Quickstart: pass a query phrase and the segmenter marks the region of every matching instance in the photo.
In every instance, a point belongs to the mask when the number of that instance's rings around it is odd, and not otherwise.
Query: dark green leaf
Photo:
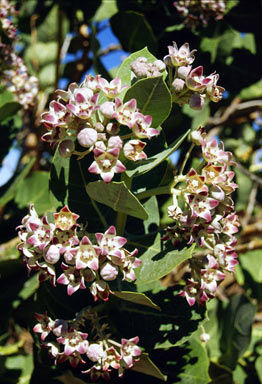
[[[178,149],[188,135],[190,131],[189,129],[185,134],[181,136],[176,140],[172,143],[171,142],[170,146],[161,152],[157,154],[152,157],[147,158],[149,159],[142,160],[134,164],[134,163],[129,162],[127,166],[128,166],[128,170],[126,172],[129,177],[134,177],[142,175],[155,167],[163,161],[169,156],[176,150]]]
[[[49,173],[42,171],[36,171],[29,177],[23,180],[19,186],[16,193],[15,197],[15,201],[20,209],[21,208],[27,207],[30,203],[35,203],[35,208],[39,215],[43,214],[47,211],[52,209],[53,205],[50,198],[48,184],[49,186]]]
[[[154,229],[158,228],[158,227],[160,223],[159,209],[157,200],[156,196],[152,196],[151,198],[146,201],[143,205],[145,209],[148,213],[148,218],[146,221],[145,219],[143,225],[144,223],[145,232],[146,234],[153,230]]]
[[[249,301],[244,295],[237,295],[232,297],[228,305],[223,318],[223,330],[221,338],[221,349],[222,353],[221,362],[233,370],[236,366],[238,358],[241,357],[246,350],[251,340],[251,329],[254,316],[256,312],[256,306]]]
[[[255,369],[256,367],[257,374],[260,380],[261,383],[262,381],[262,356],[259,356],[256,360],[255,365]]]
[[[97,22],[102,20],[107,19],[111,17],[118,12],[117,6],[116,4],[116,0],[107,1],[109,0],[103,0],[102,4],[100,6],[96,12],[93,20]]]
[[[139,362],[135,363],[132,369],[132,370],[143,373],[144,374],[152,376],[164,381],[166,381],[166,377],[151,360],[148,355],[149,354],[143,353],[140,358]]]
[[[126,291],[114,291],[114,295],[119,298],[123,300],[129,301],[134,303],[147,306],[155,309],[161,311],[161,309],[159,306],[152,302],[152,300],[144,294],[142,293]]]
[[[148,115],[152,116],[152,127],[156,127],[161,126],[162,122],[166,120],[170,113],[172,105],[172,99],[171,94],[166,84],[163,79],[163,76],[162,76],[138,80],[131,88],[127,90],[124,99],[125,102],[133,98],[135,98],[137,102],[137,106],[144,115]]]
[[[160,234],[157,234],[153,245],[147,247],[142,244],[132,242],[128,242],[131,244],[138,247],[138,248],[147,249],[145,253],[140,257],[142,264],[136,271],[137,280],[137,284],[146,284],[158,280],[166,275],[172,271],[176,267],[186,260],[192,257],[192,254],[194,250],[194,245],[178,250],[171,246],[164,249],[161,240]]]
[[[113,31],[120,41],[122,45],[124,50],[128,52],[133,52],[143,48],[143,47],[148,46],[149,50],[155,53],[157,49],[157,42],[151,27],[144,15],[136,12],[130,11],[125,12],[121,11],[116,14],[110,19],[110,23]]]
[[[89,196],[93,199],[110,207],[115,211],[125,213],[132,216],[139,218],[143,220],[148,218],[148,214],[145,209],[139,201],[126,186],[125,182],[116,182],[106,183],[100,180],[95,182],[90,183],[86,186],[86,190]]]
[[[16,192],[20,184],[30,171],[34,164],[36,159],[35,158],[31,158],[31,159],[18,176],[17,176],[8,189],[0,199],[0,208],[1,208],[14,198]]]

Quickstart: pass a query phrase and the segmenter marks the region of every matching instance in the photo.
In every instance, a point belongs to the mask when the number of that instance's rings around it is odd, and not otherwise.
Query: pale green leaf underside
[[[148,297],[143,293],[127,291],[115,291],[114,294],[117,297],[123,300],[129,301],[134,303],[147,306],[155,309],[161,311],[161,308],[157,305]]]

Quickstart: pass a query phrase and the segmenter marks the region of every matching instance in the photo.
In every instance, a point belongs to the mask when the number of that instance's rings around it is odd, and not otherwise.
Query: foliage
[[[75,1],[14,1],[0,0],[0,121],[2,137],[0,151],[2,170],[9,166],[5,156],[16,148],[19,158],[8,181],[1,181],[0,194],[1,224],[0,265],[0,298],[3,311],[0,323],[0,383],[88,383],[96,379],[101,383],[111,375],[111,382],[138,383],[257,383],[262,381],[262,321],[261,219],[262,155],[261,75],[262,55],[260,37],[261,3],[256,0],[247,5],[240,1],[216,1],[208,7],[206,2],[142,0],[138,2],[123,0],[87,2]],[[213,163],[223,180],[208,182],[198,190],[195,183],[201,182]],[[105,60],[119,50],[124,58],[117,68],[109,68]],[[117,37],[119,43],[105,47],[100,37],[104,29]],[[209,144],[214,137],[224,142],[225,147],[216,144],[216,161],[212,160]],[[204,200],[204,214],[197,212],[193,195]],[[75,338],[78,350],[66,351],[69,335]],[[234,239],[239,223],[230,197],[234,200],[241,227],[237,246]],[[227,261],[221,262],[218,249],[226,243]],[[113,171],[109,175],[101,165],[110,160]],[[84,251],[92,252],[92,260],[85,260]],[[210,194],[218,203],[211,208]],[[236,256],[235,251],[240,255],[234,276]],[[230,225],[224,221],[232,213]],[[235,185],[230,173],[236,172]]]

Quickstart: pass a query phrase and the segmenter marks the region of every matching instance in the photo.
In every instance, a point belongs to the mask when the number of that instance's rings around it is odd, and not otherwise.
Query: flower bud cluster
[[[90,374],[91,381],[95,381],[102,378],[110,381],[110,374],[113,369],[117,370],[119,377],[123,377],[125,370],[133,367],[135,363],[139,361],[142,351],[137,345],[139,341],[139,337],[137,336],[128,340],[123,338],[121,340],[121,344],[111,340],[108,336],[100,337],[94,341],[88,339],[88,334],[84,332],[79,331],[79,326],[72,321],[66,321],[62,319],[53,320],[45,314],[34,314],[38,322],[33,329],[34,332],[41,333],[42,347],[48,349],[49,355],[55,362],[55,364],[67,361],[75,368],[79,364],[93,364],[90,368],[81,372],[84,374]],[[47,337],[51,340],[47,341]]]
[[[193,134],[193,141],[201,145],[203,161],[198,171],[192,168],[187,175],[175,177],[175,183],[184,182],[182,186],[177,189],[173,189],[173,205],[168,207],[168,214],[175,222],[174,226],[168,228],[164,240],[170,240],[175,246],[185,240],[188,244],[196,243],[201,247],[206,247],[208,255],[190,259],[191,273],[192,277],[188,280],[184,289],[179,295],[185,296],[189,304],[193,305],[196,301],[200,304],[204,304],[208,299],[214,297],[218,282],[224,279],[226,271],[234,271],[237,260],[237,255],[234,249],[236,242],[235,235],[238,231],[239,223],[238,218],[234,211],[234,204],[231,195],[239,185],[233,183],[234,172],[230,171],[228,166],[233,165],[231,153],[224,151],[223,143],[218,144],[217,140],[206,141],[201,129]]]
[[[164,61],[172,75],[172,79],[171,90],[173,101],[179,104],[180,106],[184,104],[189,104],[192,109],[199,110],[203,108],[206,98],[214,102],[218,102],[222,99],[222,95],[225,89],[217,84],[219,77],[215,72],[206,77],[203,74],[203,66],[199,66],[193,69],[191,64],[194,62],[195,58],[194,54],[196,50],[190,51],[189,44],[185,43],[178,49],[177,45],[174,41],[172,46],[168,46],[169,51],[169,55],[164,57]],[[173,69],[175,69],[174,77],[173,74]]]
[[[134,161],[147,157],[143,150],[146,144],[139,139],[148,139],[159,134],[158,130],[151,128],[152,116],[144,115],[138,111],[136,100],[132,99],[124,104],[118,96],[127,87],[122,85],[121,79],[115,79],[110,82],[98,75],[94,77],[90,74],[79,87],[75,82],[69,85],[68,91],[60,90],[56,91],[58,98],[50,103],[49,111],[42,114],[41,119],[48,131],[41,139],[53,145],[58,144],[59,154],[63,157],[69,157],[73,154],[78,155],[80,159],[92,151],[94,155],[94,161],[88,169],[90,173],[99,174],[106,183],[110,182],[116,173],[125,172],[126,168],[119,158],[121,151],[127,159]],[[120,136],[121,126],[128,127],[131,131],[129,135]],[[75,140],[86,150],[78,153],[75,149]],[[132,140],[124,143],[123,139],[134,136]]]
[[[12,20],[15,15],[16,17],[17,12],[12,4],[7,0],[0,0],[0,21],[3,32],[5,33],[8,38],[13,39],[14,39],[17,31],[17,29]]]
[[[155,60],[154,62],[150,63],[147,62],[147,58],[143,57],[138,57],[135,61],[131,63],[131,69],[134,73],[138,79],[143,78],[147,78],[157,76],[161,76],[164,71],[165,71],[166,67],[162,60]]]
[[[1,83],[6,86],[6,89],[14,94],[16,101],[22,105],[25,110],[33,106],[38,92],[38,79],[33,76],[29,76],[27,68],[24,63],[23,59],[16,54],[11,45],[0,44],[0,59],[1,79]]]
[[[179,13],[182,19],[184,19],[184,23],[188,28],[193,29],[197,28],[203,25],[207,25],[210,20],[219,20],[223,18],[226,8],[225,1],[223,0],[177,0],[173,4]]]
[[[18,246],[19,251],[24,255],[24,262],[29,270],[35,270],[40,271],[39,279],[42,281],[49,279],[55,287],[56,282],[67,286],[67,294],[71,295],[79,289],[86,289],[86,283],[91,283],[89,290],[96,301],[99,297],[106,302],[111,292],[108,282],[116,279],[121,272],[124,280],[128,279],[132,281],[136,279],[134,269],[141,265],[141,261],[136,256],[138,249],[130,252],[123,247],[127,241],[124,237],[117,236],[115,227],[111,225],[105,233],[95,233],[96,241],[91,242],[90,239],[79,230],[80,226],[76,222],[79,216],[71,212],[66,205],[59,213],[54,213],[54,223],[49,222],[46,215],[40,219],[31,203],[29,213],[22,220],[22,225],[18,226],[19,231],[18,234],[21,242]],[[57,279],[56,276],[59,261],[62,270],[62,274]]]

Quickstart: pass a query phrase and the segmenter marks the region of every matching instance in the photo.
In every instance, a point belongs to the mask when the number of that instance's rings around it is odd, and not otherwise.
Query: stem
[[[128,139],[132,137],[133,135],[133,133],[129,133],[131,134],[127,134],[119,137],[123,140]]]
[[[173,82],[173,73],[172,68],[168,66],[168,69],[169,83],[170,88]]]
[[[193,149],[195,145],[196,144],[192,143],[188,151],[185,156],[184,160],[181,167],[179,175],[182,175],[186,164]]]
[[[127,218],[127,214],[126,214],[122,212],[118,212],[117,214],[116,223],[116,227],[117,233],[119,236],[123,236],[124,235]],[[127,173],[122,173],[121,177],[121,181],[124,181],[128,189],[131,189],[132,182],[132,178],[130,178],[125,174]]]
[[[146,191],[138,193],[135,196],[140,200],[145,199],[145,198],[157,195],[168,194],[172,193],[171,192],[171,186],[169,185],[166,186],[158,187],[150,189]]]
[[[73,151],[73,155],[74,154],[78,156],[77,160],[80,160],[88,154],[93,150],[93,145],[92,147],[85,151],[81,152],[77,151]]]

